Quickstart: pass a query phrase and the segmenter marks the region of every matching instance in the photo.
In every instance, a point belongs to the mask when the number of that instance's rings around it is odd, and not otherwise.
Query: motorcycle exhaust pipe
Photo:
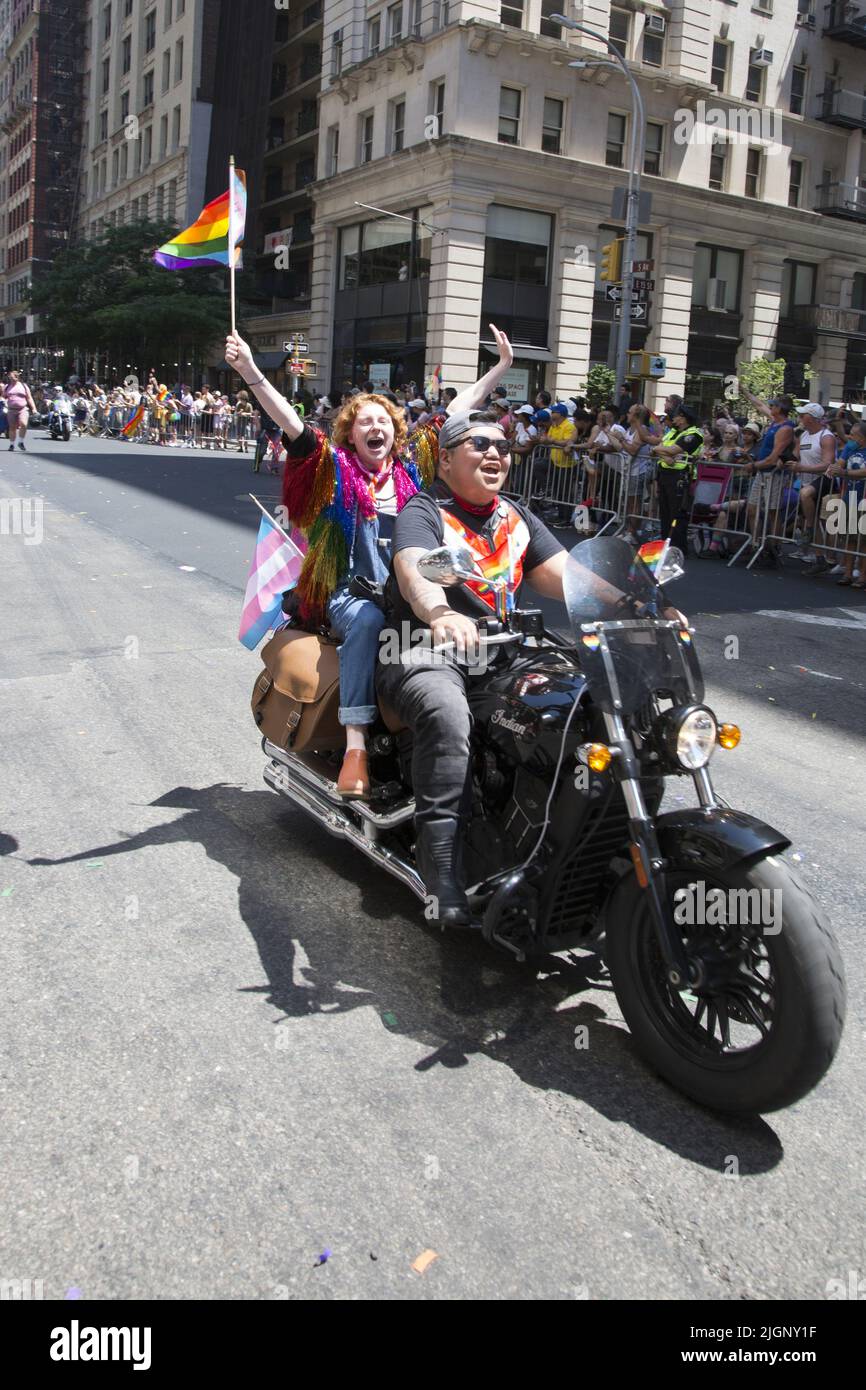
[[[262,742],[263,751],[309,790],[336,807],[343,808],[346,804],[336,791],[335,784],[304,763],[295,755],[282,749],[265,738]],[[389,812],[377,812],[363,802],[355,802],[353,808],[357,814],[378,830],[388,830],[412,820],[415,810],[414,799]]]
[[[411,866],[392,851],[367,836],[345,813],[328,803],[323,803],[312,788],[292,782],[285,767],[273,762],[264,768],[264,779],[270,787],[312,815],[330,834],[348,841],[361,851],[371,860],[405,885],[423,902],[427,895],[423,880]]]

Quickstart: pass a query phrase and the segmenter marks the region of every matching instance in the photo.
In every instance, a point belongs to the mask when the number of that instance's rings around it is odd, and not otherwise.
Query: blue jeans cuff
[[[360,726],[373,724],[376,720],[378,713],[377,706],[340,707],[338,713],[340,725],[353,725]]]

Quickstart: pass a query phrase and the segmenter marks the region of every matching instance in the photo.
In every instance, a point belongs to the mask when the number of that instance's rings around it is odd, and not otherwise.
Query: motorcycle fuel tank
[[[470,705],[477,731],[483,741],[495,747],[511,763],[531,766],[535,762],[540,772],[559,757],[563,731],[576,700],[587,700],[586,680],[578,669],[558,650],[531,650],[514,660],[502,671],[491,673],[470,690]],[[585,738],[585,721],[578,712],[571,720],[566,755]]]

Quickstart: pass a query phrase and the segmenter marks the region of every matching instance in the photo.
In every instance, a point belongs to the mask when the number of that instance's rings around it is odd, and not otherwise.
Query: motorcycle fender
[[[670,865],[687,869],[692,865],[707,869],[728,869],[737,864],[753,861],[784,850],[790,846],[791,840],[769,825],[745,813],[725,808],[716,808],[708,811],[697,808],[690,808],[662,814],[656,821],[656,830],[662,854]]]

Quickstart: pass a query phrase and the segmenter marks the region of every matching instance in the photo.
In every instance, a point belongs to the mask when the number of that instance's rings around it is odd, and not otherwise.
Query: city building
[[[249,240],[255,263],[260,310],[243,323],[260,368],[282,391],[291,389],[286,343],[305,340],[310,328],[311,281],[313,246],[311,189],[317,174],[319,122],[318,99],[322,68],[322,0],[303,2],[278,8],[273,39],[267,126],[265,134],[261,201],[256,216],[251,208]]]
[[[30,286],[68,243],[80,150],[80,82],[78,66],[82,32],[80,6],[72,0],[0,0],[0,257],[0,358],[5,366],[25,368],[33,375],[54,373],[54,354],[29,306]]]
[[[507,330],[517,348],[511,386],[517,396],[543,385],[561,395],[579,392],[591,362],[607,360],[616,304],[600,278],[600,248],[624,231],[619,193],[627,183],[633,120],[630,88],[602,41],[563,29],[552,19],[560,0],[325,0],[309,340],[320,390],[369,377],[392,386],[422,381],[441,363],[445,382],[461,387],[493,360],[490,321]],[[866,0],[825,4],[818,0],[588,0],[567,13],[610,39],[633,73],[647,111],[641,186],[652,202],[642,213],[637,256],[646,269],[631,343],[667,358],[665,377],[645,387],[652,405],[674,390],[707,407],[743,358],[784,356],[789,390],[823,399],[866,399],[866,164],[862,145],[866,118],[862,62],[866,38]]]

